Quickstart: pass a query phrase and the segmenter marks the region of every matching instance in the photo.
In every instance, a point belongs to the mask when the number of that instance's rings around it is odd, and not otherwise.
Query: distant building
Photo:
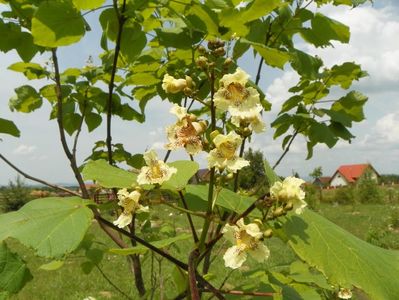
[[[378,182],[379,173],[373,168],[371,164],[355,164],[353,165],[343,165],[339,167],[331,178],[329,186],[333,187],[344,186],[355,183],[363,176],[368,173],[370,174],[370,178]]]
[[[197,184],[203,182],[209,182],[210,180],[210,170],[208,169],[199,169],[195,175],[190,179],[189,183],[192,184]]]
[[[318,186],[316,187],[324,188],[328,187],[331,179],[331,177],[318,177],[320,178],[316,178],[313,182],[313,185]]]

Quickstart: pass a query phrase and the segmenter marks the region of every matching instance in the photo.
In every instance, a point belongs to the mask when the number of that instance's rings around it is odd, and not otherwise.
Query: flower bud
[[[229,58],[226,58],[223,64],[224,66],[228,66],[229,65],[233,62],[232,58],[228,57]]]
[[[200,45],[198,48],[198,52],[201,54],[205,54],[206,52],[206,48],[204,46]]]
[[[210,135],[211,140],[213,141],[215,137],[219,135],[221,133],[217,130],[215,130],[211,132]]]
[[[246,127],[242,130],[242,136],[244,137],[248,137],[252,134],[252,130],[250,128]]]
[[[224,56],[226,53],[225,49],[223,48],[225,47],[220,47],[216,49],[212,52],[217,56]]]
[[[230,180],[234,178],[234,173],[228,173],[226,176],[227,179]]]
[[[199,56],[196,61],[196,63],[199,67],[204,68],[206,68],[208,65],[208,59],[204,56]]]
[[[190,88],[194,86],[195,85],[191,77],[187,75],[186,74],[185,78],[187,86],[188,87]]]
[[[183,90],[184,94],[187,96],[191,96],[193,93],[192,89],[188,87],[185,87]]]
[[[293,203],[294,202],[290,201],[289,202],[288,201],[284,207],[284,210],[287,211],[289,211],[293,209]]]
[[[208,49],[212,50],[216,50],[214,49],[218,48],[218,45],[216,40],[212,40],[214,41],[208,41]]]
[[[279,207],[275,209],[273,213],[273,216],[278,217],[284,215],[284,213],[285,213],[283,208],[281,207]]]
[[[266,238],[271,238],[273,236],[273,232],[272,229],[268,228],[270,229],[268,229],[263,232],[263,236]]]

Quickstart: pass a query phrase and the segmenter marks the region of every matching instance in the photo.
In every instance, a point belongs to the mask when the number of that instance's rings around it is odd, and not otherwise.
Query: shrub
[[[7,187],[3,188],[1,192],[2,204],[2,208],[4,212],[13,211],[17,210],[20,208],[30,200],[31,200],[30,189],[26,185],[23,179],[18,175],[14,181],[10,181]]]
[[[355,191],[353,187],[351,186],[344,186],[346,187],[341,187],[336,189],[335,191],[334,198],[335,202],[339,203],[340,204],[352,204],[356,202],[355,199]]]

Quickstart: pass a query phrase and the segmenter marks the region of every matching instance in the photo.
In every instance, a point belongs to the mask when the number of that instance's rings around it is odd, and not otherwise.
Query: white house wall
[[[330,186],[335,187],[341,186],[345,186],[347,185],[347,181],[345,180],[341,174],[337,173],[332,179],[330,182]]]

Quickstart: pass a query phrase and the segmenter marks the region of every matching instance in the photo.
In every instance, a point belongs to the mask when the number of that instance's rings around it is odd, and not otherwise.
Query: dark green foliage
[[[18,210],[20,208],[30,200],[32,199],[30,195],[31,190],[26,185],[23,179],[19,176],[17,176],[14,181],[9,181],[8,186],[3,188],[0,191],[0,199],[1,201],[0,206],[2,206],[2,210],[5,212]]]
[[[366,172],[359,180],[358,184],[357,185],[357,195],[359,202],[364,203],[380,203],[383,201],[383,197],[378,187],[378,184],[375,179],[372,178],[372,174],[370,172]]]
[[[334,198],[335,202],[339,203],[340,204],[353,204],[355,201],[355,191],[354,187],[350,186],[346,186],[348,187],[341,187],[336,189],[335,192]]]
[[[250,147],[249,150],[244,153],[244,158],[250,162],[250,165],[240,170],[239,184],[240,188],[253,191],[257,194],[261,194],[267,191],[269,185],[266,177],[264,168],[263,166],[264,156],[262,152],[258,150],[254,150]]]

